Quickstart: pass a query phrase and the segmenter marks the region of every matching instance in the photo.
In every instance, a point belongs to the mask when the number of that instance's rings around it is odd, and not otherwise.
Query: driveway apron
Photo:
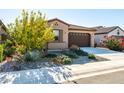
[[[116,51],[111,50],[104,48],[100,48],[86,47],[82,47],[81,49],[84,51],[89,52],[87,53],[93,54],[97,56],[98,56],[111,60],[111,61],[116,60],[124,60],[124,53]]]

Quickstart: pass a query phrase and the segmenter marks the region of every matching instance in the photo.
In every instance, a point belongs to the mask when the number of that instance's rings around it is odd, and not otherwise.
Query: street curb
[[[94,76],[106,74],[110,73],[124,70],[124,66],[122,66],[118,67],[109,69],[106,69],[98,71],[94,71],[87,73],[82,73],[76,74],[72,77],[69,79],[62,82],[58,82],[62,84],[62,83],[71,82],[71,81],[83,78],[93,77]]]

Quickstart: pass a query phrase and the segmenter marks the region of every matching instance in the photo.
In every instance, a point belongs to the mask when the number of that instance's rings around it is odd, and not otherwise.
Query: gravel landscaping
[[[13,61],[9,62],[5,61],[1,63],[0,64],[0,72],[7,72],[16,71],[25,70],[34,69],[38,69],[46,67],[60,66],[60,64],[56,64],[53,62],[52,61],[53,58],[56,57],[55,55],[59,56],[58,55],[66,54],[65,55],[70,52],[68,52],[64,53],[66,52],[56,51],[50,51],[47,56],[42,58],[38,61],[34,62],[27,62]],[[89,56],[77,56],[75,57],[71,55],[71,56],[68,54],[70,57],[74,57],[75,58],[71,58],[72,62],[72,63],[68,65],[78,64],[82,64],[94,62],[106,61],[107,59],[102,58],[97,56],[96,57],[95,59],[91,59],[87,57]],[[65,63],[64,65],[66,65]]]

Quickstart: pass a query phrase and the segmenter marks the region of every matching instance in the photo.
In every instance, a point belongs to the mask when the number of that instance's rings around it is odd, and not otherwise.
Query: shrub
[[[17,45],[16,48],[17,52],[21,54],[24,54],[25,52],[26,47],[22,45]]]
[[[44,57],[49,58],[53,58],[58,56],[55,54],[48,54]]]
[[[121,41],[122,50],[124,50],[124,38],[119,38]]]
[[[32,62],[30,61],[34,62],[40,59],[41,55],[40,57],[40,52],[38,51],[28,51],[24,56],[24,60],[28,62]]]
[[[79,56],[87,56],[89,54],[87,52],[83,52],[85,51],[78,49],[80,50],[70,50],[72,51],[78,55]]]
[[[24,60],[28,62],[30,61],[34,61],[34,57],[33,59],[31,52],[27,52],[24,56]]]
[[[63,55],[59,55],[61,56],[57,56],[55,59],[54,57],[52,61],[56,64],[71,64],[72,62],[71,58],[68,58],[70,57]]]
[[[91,59],[96,59],[95,55],[93,54],[88,54],[88,58]]]
[[[71,51],[65,51],[61,53],[71,58],[78,58],[78,55],[75,53]]]
[[[15,48],[13,47],[9,48],[6,48],[4,51],[5,56],[10,57],[15,53]]]
[[[122,49],[122,43],[121,45],[122,41],[114,37],[108,37],[104,42],[105,46],[112,50],[119,51],[123,50]]]
[[[7,40],[4,45],[4,55],[8,57],[12,56],[15,52],[16,51],[16,47],[15,49],[13,42],[11,40]]]
[[[4,58],[4,54],[3,53],[4,49],[4,45],[2,43],[0,46],[0,62],[2,62]]]
[[[12,41],[7,39],[5,43],[5,47],[8,48],[12,47],[13,46],[13,42]]]

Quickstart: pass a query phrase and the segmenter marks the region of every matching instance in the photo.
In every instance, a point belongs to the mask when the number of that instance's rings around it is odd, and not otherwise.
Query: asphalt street
[[[91,77],[83,78],[76,80],[74,80],[70,82],[66,82],[63,84],[124,84],[124,69],[123,71],[119,71],[105,74],[93,76]]]

